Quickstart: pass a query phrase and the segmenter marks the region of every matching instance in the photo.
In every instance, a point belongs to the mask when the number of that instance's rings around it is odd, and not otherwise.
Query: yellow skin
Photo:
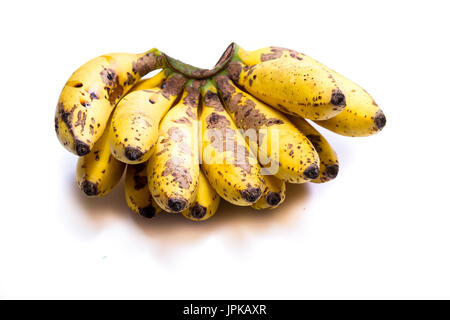
[[[268,47],[249,52],[239,48],[239,56],[245,64],[250,66],[260,63],[269,59],[274,60],[282,58],[285,59],[297,59],[298,56],[305,62],[323,69],[330,73],[336,81],[340,89],[344,92],[346,100],[346,106],[343,111],[330,119],[316,122],[319,125],[336,133],[346,136],[359,137],[372,135],[382,130],[386,123],[386,119],[384,114],[369,93],[352,81],[343,76],[312,58],[302,53],[287,49],[274,47]]]
[[[66,149],[80,156],[87,155],[103,133],[111,113],[117,103],[141,77],[151,71],[162,67],[159,50],[153,49],[145,53],[141,54],[115,53],[101,56],[93,59],[82,66],[74,72],[66,83],[59,97],[55,117],[55,128],[58,138]]]
[[[300,54],[294,53],[279,56],[273,53],[268,54],[263,50],[257,50],[257,53],[248,52],[237,46],[234,60],[227,67],[232,79],[253,96],[263,101],[273,107],[283,112],[315,120],[326,120],[340,113],[345,108],[345,95],[331,73],[327,70],[304,60]],[[260,57],[255,60],[255,56]]]
[[[347,99],[347,107],[338,115],[330,119],[322,121],[316,121],[317,124],[331,131],[341,135],[353,137],[360,137],[369,136],[377,133],[383,129],[386,123],[386,118],[383,112],[372,98],[366,91],[350,80],[347,79],[342,76],[336,75],[335,77],[342,85],[343,90],[345,90]]]
[[[152,195],[158,205],[166,211],[175,213],[180,212],[191,206],[196,199],[199,176],[198,151],[198,131],[197,112],[200,92],[199,89],[202,84],[198,81],[190,81],[186,86],[184,93],[179,103],[168,112],[161,122],[159,128],[159,137],[155,147],[155,152],[150,161],[150,165],[148,170],[149,186]]]
[[[285,181],[279,179],[274,176],[270,175],[266,175],[264,178],[266,187],[262,197],[254,204],[253,203],[252,208],[259,210],[268,209],[273,209],[277,207],[284,202],[285,198],[286,190],[286,186]]]
[[[106,130],[103,135],[92,148],[92,152],[85,156],[79,158],[77,163],[76,172],[76,181],[81,190],[88,196],[103,196],[110,192],[120,180],[125,168],[125,164],[115,159],[112,155],[109,147],[108,138],[109,130]]]
[[[202,88],[202,96],[203,108],[200,119],[202,128],[202,161],[201,166],[203,171],[211,185],[222,198],[236,205],[243,206],[249,206],[256,202],[261,196],[264,189],[264,181],[260,173],[261,169],[256,159],[249,150],[244,138],[240,133],[230,116],[225,110],[220,101],[217,90],[211,81],[208,81],[206,85]]]
[[[258,154],[260,163],[266,167],[270,165],[269,159],[275,162],[278,161],[278,171],[267,169],[269,174],[273,174],[278,178],[291,183],[303,183],[316,178],[319,174],[319,158],[313,146],[307,138],[291,122],[286,116],[261,102],[236,87],[226,75],[220,75],[215,78],[220,92],[222,96],[228,111],[234,120],[237,126],[242,129],[251,136],[252,132],[256,132],[259,137],[255,136],[249,142],[250,147],[254,154]]]
[[[311,125],[303,118],[291,116],[290,119],[295,125],[309,140],[313,145],[319,156],[320,160],[320,173],[318,178],[310,181],[316,183],[321,183],[329,181],[335,178],[339,171],[339,165],[338,158],[336,153],[326,139]]]
[[[155,87],[160,86],[167,78],[168,71],[167,73],[167,71],[163,69],[151,78],[143,79],[139,80],[129,91],[129,93],[140,90],[151,89]]]
[[[158,127],[161,120],[173,104],[186,81],[184,77],[174,74],[172,74],[161,86],[150,89],[138,90],[126,95],[118,104],[113,114],[110,139],[110,146],[115,158],[123,162],[130,164],[135,164],[147,161],[153,153],[155,144],[158,138]]]
[[[148,187],[147,172],[147,162],[136,165],[127,165],[125,183],[125,190],[126,202],[130,209],[139,215],[146,218],[151,218],[162,211],[153,198]]]
[[[198,190],[196,198],[194,202],[189,209],[187,209],[181,212],[183,216],[191,220],[196,221],[202,221],[206,220],[210,218],[216,213],[219,206],[220,201],[220,197],[208,181],[206,177],[200,169],[198,184]]]
[[[362,137],[372,135],[382,130],[386,123],[386,118],[383,112],[369,93],[357,84],[308,56],[303,55],[304,59],[311,63],[322,67],[330,72],[339,84],[339,85],[345,93],[347,105],[341,113],[330,119],[322,121],[315,122],[325,128],[341,135],[355,137]]]

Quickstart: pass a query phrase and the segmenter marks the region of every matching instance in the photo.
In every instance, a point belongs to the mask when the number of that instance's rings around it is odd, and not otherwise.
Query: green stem
[[[162,54],[163,60],[163,64],[168,68],[175,72],[179,73],[188,78],[193,79],[206,79],[210,78],[218,73],[224,69],[233,58],[235,54],[235,43],[230,44],[224,52],[215,67],[211,69],[204,69],[198,68],[175,59],[163,53]]]

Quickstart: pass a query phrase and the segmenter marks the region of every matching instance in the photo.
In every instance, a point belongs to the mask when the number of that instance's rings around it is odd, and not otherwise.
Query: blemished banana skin
[[[55,117],[55,129],[59,140],[65,148],[79,156],[83,156],[89,153],[96,142],[102,136],[111,113],[117,103],[141,77],[151,71],[162,67],[161,53],[157,49],[153,49],[141,54],[116,53],[100,56],[89,61],[74,72],[66,83],[60,95],[57,105]]]
[[[273,209],[277,207],[284,202],[286,194],[286,185],[285,181],[279,179],[274,176],[269,175],[265,175],[264,178],[266,187],[264,192],[262,196],[256,203],[252,205],[252,208],[259,210],[268,209]]]
[[[379,107],[371,96],[363,89],[355,83],[341,76],[336,75],[336,78],[340,83],[344,83],[342,87],[346,90],[347,106],[341,113],[331,119],[320,121],[314,121],[319,125],[333,132],[344,136],[355,137],[363,137],[372,135],[381,131],[384,127],[386,123],[386,118],[383,112]]]
[[[346,107],[346,97],[333,75],[328,70],[304,60],[301,54],[291,53],[286,57],[280,52],[260,53],[258,49],[256,54],[244,50],[235,44],[235,52],[234,57],[227,68],[233,81],[243,88],[253,96],[275,108],[283,112],[315,120],[326,120],[339,114]],[[254,59],[255,54],[260,59]]]
[[[79,157],[76,169],[76,181],[81,190],[88,196],[96,197],[97,196],[104,196],[112,190],[120,180],[125,168],[125,164],[115,159],[112,155],[110,150],[108,141],[109,130],[105,130],[105,132],[93,147],[91,152],[85,156]]]
[[[299,117],[290,116],[289,118],[295,125],[309,140],[313,145],[319,156],[320,160],[320,172],[319,176],[315,179],[311,180],[311,182],[318,183],[322,183],[327,182],[334,179],[338,175],[339,169],[339,163],[338,158],[336,153],[326,139],[322,135],[319,131],[318,131],[310,124],[304,119]]]
[[[134,86],[130,89],[128,93],[135,91],[149,89],[160,86],[167,78],[168,74],[164,69],[160,71],[157,74],[150,78],[144,79],[142,79],[136,82]]]
[[[153,197],[160,207],[169,212],[175,213],[180,212],[190,207],[196,198],[199,176],[198,147],[198,110],[201,81],[194,81],[190,80],[186,85],[181,99],[165,116],[161,122],[159,128],[159,137],[155,147],[155,151],[150,160],[150,164],[148,169],[149,187]]]
[[[198,190],[196,198],[190,208],[185,210],[181,212],[183,216],[191,220],[196,221],[202,221],[206,220],[210,218],[217,212],[221,198],[210,184],[205,176],[201,170],[200,171],[198,185]]]
[[[161,120],[173,104],[178,96],[182,91],[184,85],[187,79],[177,74],[172,74],[159,86],[149,89],[134,91],[125,96],[118,104],[112,116],[112,120],[110,140],[110,146],[114,157],[123,162],[130,164],[135,164],[147,161],[152,155],[154,150],[154,146],[158,139],[158,127]]]
[[[280,179],[292,183],[303,183],[317,178],[319,174],[319,156],[310,141],[295,126],[285,115],[261,102],[238,88],[233,83],[226,75],[220,75],[215,78],[216,83],[225,103],[227,110],[234,120],[237,127],[246,131],[253,129],[257,136],[257,139],[249,139],[249,146],[254,154],[258,154],[260,163],[265,164],[267,161],[260,161],[263,159],[277,161],[278,169],[276,172],[269,172]]]
[[[261,175],[261,169],[255,157],[249,150],[244,138],[240,133],[230,116],[224,108],[221,102],[215,86],[209,79],[202,89],[202,110],[200,119],[202,128],[201,134],[202,148],[202,160],[201,167],[210,184],[222,198],[233,204],[241,206],[249,206],[256,202],[261,196],[264,189],[264,180]]]
[[[140,216],[147,218],[151,218],[160,213],[162,210],[153,198],[148,187],[147,170],[148,161],[143,163],[134,165],[127,165],[125,180],[125,195],[127,204],[131,210]]]
[[[382,130],[386,123],[386,118],[383,112],[368,92],[352,81],[307,55],[293,50],[276,47],[268,47],[253,51],[246,51],[240,48],[239,53],[239,57],[245,64],[250,66],[258,64],[264,61],[280,59],[280,58],[289,59],[296,59],[300,58],[306,62],[328,71],[333,77],[344,94],[346,105],[342,112],[335,116],[327,120],[322,120],[315,122],[323,127],[340,135],[356,137],[360,137],[372,135]],[[309,118],[316,120],[320,119]]]

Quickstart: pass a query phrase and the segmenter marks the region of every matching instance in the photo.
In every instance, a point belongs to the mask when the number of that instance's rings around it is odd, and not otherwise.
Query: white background
[[[450,298],[449,122],[450,110],[450,91],[449,8],[446,1],[256,1],[155,2],[151,1],[10,1],[2,5],[0,16],[1,44],[1,150],[0,267],[0,298],[256,298]],[[286,202],[276,211],[259,212],[222,203],[220,210],[214,218],[204,223],[193,223],[179,216],[161,216],[148,221],[134,216],[126,207],[122,184],[104,199],[87,199],[77,188],[74,178],[76,157],[63,149],[56,139],[53,121],[57,99],[65,82],[75,69],[92,57],[111,52],[140,52],[156,47],[183,61],[205,68],[211,67],[232,40],[249,50],[271,45],[282,46],[305,52],[357,82],[372,94],[387,116],[387,126],[380,134],[367,138],[347,138],[324,132],[340,156],[341,170],[336,181],[321,185],[289,185]]]

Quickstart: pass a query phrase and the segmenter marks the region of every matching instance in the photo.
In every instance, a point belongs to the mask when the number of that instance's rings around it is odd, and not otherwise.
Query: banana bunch
[[[238,206],[249,206],[258,210],[276,208],[285,200],[286,183],[324,183],[337,177],[339,170],[338,156],[329,143],[310,122],[343,136],[360,137],[376,134],[385,126],[386,118],[371,96],[358,85],[303,53],[288,49],[270,47],[248,52],[233,42],[213,69],[200,69],[174,59],[155,48],[140,54],[114,53],[94,58],[75,71],[66,83],[59,97],[55,117],[55,129],[59,140],[64,147],[79,156],[76,171],[76,183],[87,196],[97,197],[106,195],[117,185],[125,171],[125,198],[130,209],[142,217],[150,218],[162,212],[179,213],[190,220],[201,221],[210,218],[217,212],[221,198]],[[161,70],[151,78],[140,79],[154,70]]]

